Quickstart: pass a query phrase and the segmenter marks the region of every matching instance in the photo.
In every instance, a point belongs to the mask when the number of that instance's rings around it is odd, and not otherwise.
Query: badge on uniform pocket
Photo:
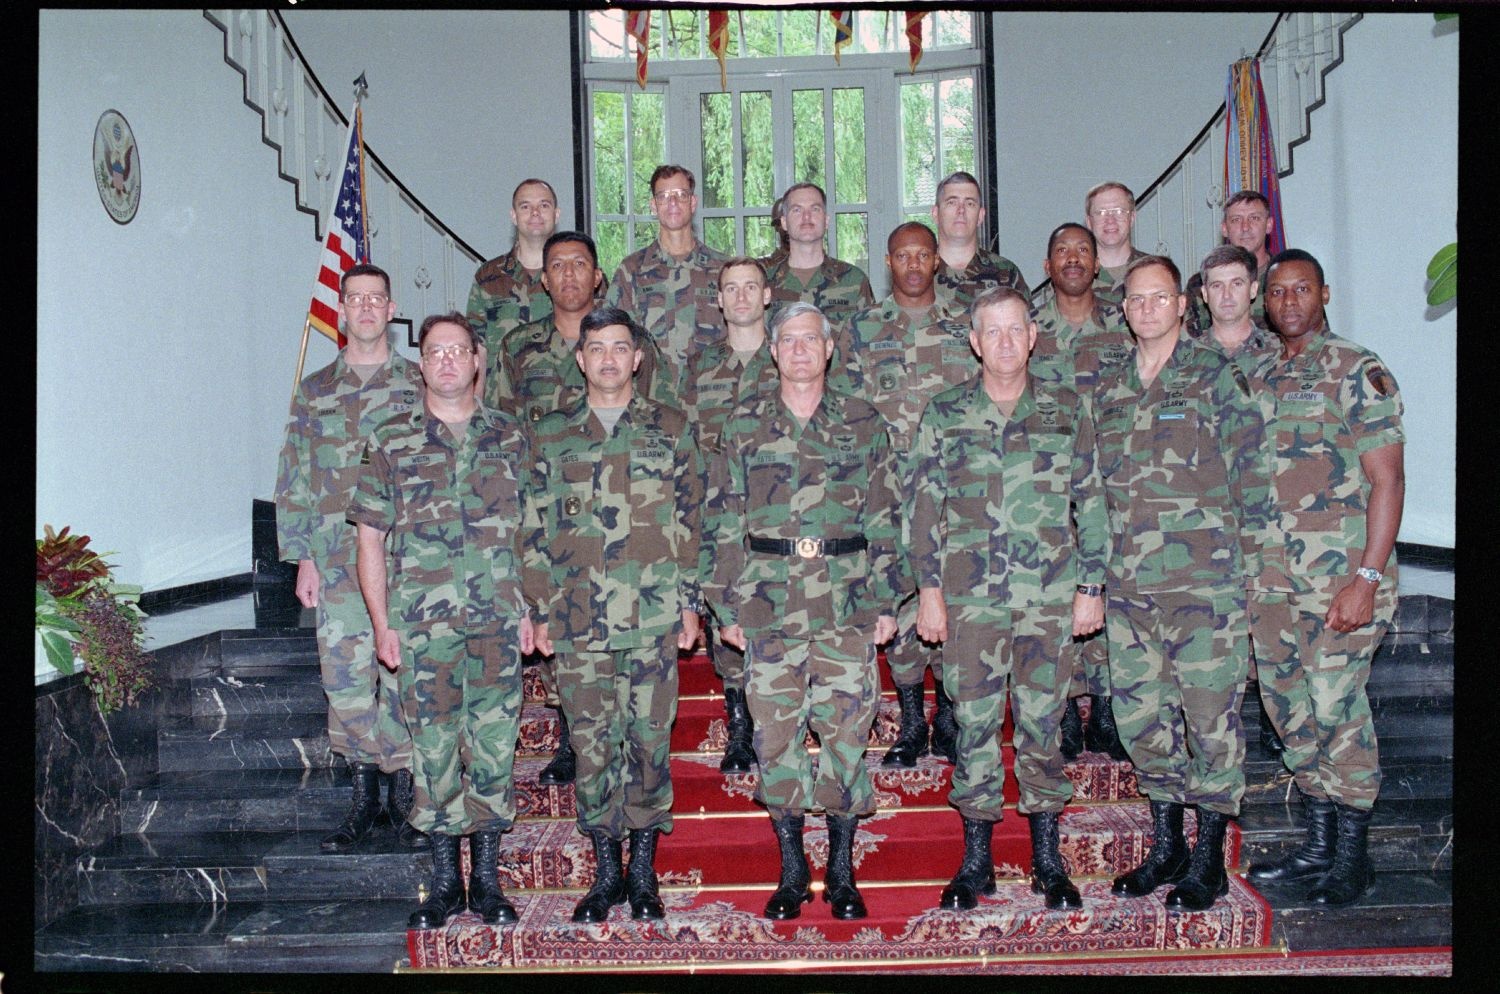
[[[571,516],[579,514],[581,510],[582,504],[581,500],[577,497],[568,497],[564,503],[564,511],[566,515]]]

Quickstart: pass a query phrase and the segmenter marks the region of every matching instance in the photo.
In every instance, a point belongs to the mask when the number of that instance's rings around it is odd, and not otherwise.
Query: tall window
[[[897,11],[855,11],[852,40],[841,50],[841,65],[832,63],[833,27],[825,10],[732,11],[729,23],[727,86],[721,87],[718,62],[707,51],[706,13],[692,10],[654,11],[649,36],[649,77],[644,91],[635,82],[634,40],[626,38],[623,11],[609,10],[585,14],[584,76],[589,132],[586,157],[588,210],[605,272],[656,236],[647,183],[652,170],[665,161],[692,168],[698,181],[700,234],[709,245],[726,252],[765,256],[778,244],[769,216],[776,197],[794,182],[817,182],[829,198],[829,253],[865,268],[879,292],[884,285],[883,244],[887,231],[909,217],[928,221],[937,180],[957,168],[975,172],[984,143],[977,85],[984,54],[976,45],[975,14],[959,11],[935,11],[924,20],[924,53],[916,74],[910,71],[903,16]]]

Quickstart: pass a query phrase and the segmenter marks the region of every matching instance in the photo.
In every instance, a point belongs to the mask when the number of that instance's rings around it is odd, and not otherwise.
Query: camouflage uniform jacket
[[[679,373],[691,353],[725,337],[717,296],[717,277],[720,266],[728,257],[697,240],[688,256],[680,260],[668,255],[654,239],[650,244],[626,257],[620,264],[612,279],[606,298],[608,304],[625,310],[647,329]]]
[[[1201,269],[1189,278],[1184,292],[1188,300],[1188,308],[1184,319],[1186,328],[1191,335],[1201,335],[1212,325],[1212,315],[1202,295],[1203,278]],[[1250,318],[1257,332],[1265,334],[1274,342],[1276,336],[1270,330],[1265,315],[1266,267],[1262,267],[1257,274],[1258,291],[1251,305]]]
[[[807,283],[803,282],[791,267],[787,256],[781,256],[773,263],[767,263],[767,284],[772,292],[772,303],[767,316],[768,322],[781,307],[791,302],[804,301],[817,305],[837,333],[858,313],[875,303],[867,275],[858,266],[827,256]]]
[[[357,489],[348,508],[348,519],[387,532],[388,600],[392,629],[444,622],[456,626],[490,627],[525,616],[522,581],[524,521],[529,513],[528,473],[533,461],[531,445],[521,425],[510,415],[478,405],[460,440],[423,406],[385,421],[370,437]]]
[[[702,611],[698,566],[704,470],[695,436],[682,412],[634,393],[613,431],[607,434],[584,396],[564,408],[544,416],[535,428],[537,510],[528,556],[536,568],[528,572],[527,596],[538,623],[547,623],[558,652],[603,651],[651,646],[680,625],[682,610]]]
[[[1216,352],[1239,367],[1246,376],[1250,377],[1266,358],[1279,355],[1281,348],[1279,336],[1267,329],[1263,323],[1257,324],[1252,320],[1251,334],[1232,355],[1211,334],[1211,321],[1201,329],[1195,329],[1184,323],[1184,337]]]
[[[903,520],[909,523],[908,555],[919,588],[940,588],[948,605],[998,610],[1071,604],[1076,583],[1103,583],[1109,544],[1107,513],[1093,465],[1095,443],[1092,422],[1071,386],[1031,380],[1009,419],[986,393],[981,373],[969,383],[937,394],[923,413],[913,458],[913,475],[905,485]],[[1071,525],[1071,508],[1077,507],[1077,547]]]
[[[1055,291],[1050,285],[1038,292],[1030,317],[1038,324],[1038,335],[1029,364],[1030,374],[1040,381],[1069,384],[1082,397],[1090,396],[1103,365],[1121,362],[1134,346],[1121,306],[1095,294],[1094,307],[1088,322],[1080,328],[1068,324],[1057,308]]]
[[[1375,353],[1322,329],[1296,357],[1284,361],[1278,352],[1263,358],[1251,379],[1267,417],[1266,441],[1268,458],[1274,461],[1271,476],[1272,506],[1269,529],[1263,540],[1262,571],[1254,586],[1261,589],[1309,591],[1305,578],[1349,575],[1358,564],[1349,557],[1361,554],[1367,542],[1366,515],[1371,486],[1358,460],[1363,454],[1384,446],[1404,443],[1403,407],[1395,380]],[[1394,550],[1383,572],[1392,573],[1396,563]]]
[[[943,389],[967,382],[980,368],[969,342],[970,326],[964,316],[955,316],[954,302],[940,291],[923,320],[914,323],[893,296],[856,316],[850,324],[833,359],[841,376],[831,378],[831,385],[873,403],[889,425],[892,446],[900,458],[910,451],[921,412],[928,400]]]
[[[505,335],[497,352],[490,354],[491,370],[486,378],[485,403],[533,423],[545,414],[570,404],[584,395],[586,385],[573,345],[566,341],[556,326],[554,314],[520,326]],[[641,364],[635,376],[635,389],[663,405],[678,406],[678,400],[672,372],[660,376],[664,361],[660,350],[648,335]]]
[[[706,592],[724,626],[740,624],[749,639],[770,635],[790,639],[819,639],[844,626],[873,627],[878,614],[894,614],[901,575],[895,518],[898,499],[893,460],[884,421],[874,407],[857,398],[827,389],[806,427],[788,409],[776,389],[753,395],[732,413],[722,433],[728,481],[715,509],[712,580]],[[748,551],[749,536],[774,539],[866,539],[869,547],[857,553],[812,557]]]
[[[1108,583],[1119,590],[1152,593],[1240,587],[1260,566],[1251,551],[1268,512],[1268,488],[1261,457],[1265,426],[1245,374],[1218,354],[1183,337],[1151,385],[1142,387],[1133,350],[1124,361],[1104,368],[1092,402],[1096,434],[1097,466],[1107,498],[1113,544]]]
[[[396,352],[393,332],[388,338],[389,360],[363,384],[340,352],[334,362],[303,379],[293,400],[285,442],[280,455],[276,489],[277,531],[281,558],[289,560],[310,559],[321,566],[334,554],[352,563],[355,533],[346,523],[346,513],[360,476],[359,462],[369,433],[393,415],[420,409],[423,384],[418,365]]]
[[[940,295],[945,294],[952,299],[952,307],[955,313],[966,314],[974,299],[987,289],[998,286],[1013,287],[1025,296],[1030,293],[1020,270],[1012,261],[994,252],[979,247],[963,271],[957,271],[940,257],[935,279]]]
[[[1122,279],[1118,281],[1102,264],[1093,282],[1093,289],[1097,295],[1118,306],[1123,306],[1124,287]],[[1119,267],[1122,275],[1127,268],[1138,259],[1151,254],[1142,251],[1132,246],[1130,253],[1124,266]]]
[[[541,270],[533,272],[523,267],[514,250],[485,263],[477,270],[468,301],[467,314],[469,322],[478,332],[489,356],[493,357],[499,352],[503,338],[516,327],[549,315],[552,311],[551,299],[541,282]]]

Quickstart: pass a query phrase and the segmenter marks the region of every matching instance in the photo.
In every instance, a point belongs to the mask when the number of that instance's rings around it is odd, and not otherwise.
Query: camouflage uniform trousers
[[[1073,795],[1072,785],[1063,772],[1065,761],[1061,753],[1061,721],[1066,706],[1069,683],[1063,648],[1071,639],[1072,605],[1013,609],[960,607],[950,614],[944,673],[945,688],[954,703],[959,730],[957,763],[948,800],[965,818],[989,822],[1002,821],[1004,772],[1000,737],[1009,680],[1015,719],[1015,775],[1020,788],[1021,813],[1060,812]]]
[[[677,709],[678,673],[677,630],[673,630],[653,645],[625,650],[560,652],[556,656],[556,678],[577,761],[575,782],[579,829],[586,834],[599,830],[611,839],[622,840],[629,831],[656,828],[670,833],[673,795],[669,764],[670,733]]]
[[[1377,590],[1373,621],[1349,634],[1325,628],[1326,613],[1336,593],[1347,581],[1347,576],[1311,578],[1315,590],[1305,593],[1254,590],[1250,591],[1250,622],[1257,650],[1256,667],[1264,705],[1286,748],[1282,758],[1303,795],[1361,809],[1372,809],[1382,783],[1377,743],[1366,687],[1374,653],[1392,620],[1396,605],[1396,583],[1383,581]]]
[[[895,686],[908,687],[922,684],[927,668],[931,667],[935,681],[945,680],[943,668],[944,651],[942,646],[928,644],[919,639],[916,631],[917,599],[914,595],[902,601],[897,610],[898,633],[886,647],[886,658]]]
[[[403,664],[398,671],[403,705],[412,731],[415,798],[410,824],[428,834],[464,835],[480,830],[509,830],[515,819],[513,769],[522,698],[519,628],[513,621],[505,625],[468,628],[441,623],[420,626],[403,633]]]
[[[1248,676],[1248,639],[1245,589],[1230,589],[1146,594],[1107,590],[1106,620],[1109,632],[1113,709],[1121,739],[1133,763],[1142,793],[1152,800],[1194,804],[1230,816],[1237,816],[1244,791],[1245,736],[1239,712]]]
[[[1081,638],[1069,638],[1063,649],[1063,657],[1066,671],[1070,674],[1070,685],[1067,692],[1069,699],[1090,695],[1106,697],[1112,696],[1109,669],[1109,642],[1107,628]]]
[[[320,589],[317,610],[317,636],[321,681],[329,703],[327,724],[330,750],[352,762],[375,764],[386,774],[412,766],[412,740],[403,711],[397,675],[380,665],[375,656],[372,625],[351,560],[342,557],[319,564]]]
[[[827,638],[812,640],[765,637],[751,639],[746,654],[746,697],[754,725],[753,744],[760,772],[760,798],[774,820],[822,807],[829,815],[862,816],[875,812],[875,794],[863,761],[876,712],[879,684],[870,632],[847,626],[832,628]],[[818,736],[821,745],[816,778],[805,738],[809,728]]]
[[[720,679],[725,688],[734,688],[743,690],[745,685],[745,653],[720,641],[716,634],[705,630],[705,637],[709,657],[715,673]]]

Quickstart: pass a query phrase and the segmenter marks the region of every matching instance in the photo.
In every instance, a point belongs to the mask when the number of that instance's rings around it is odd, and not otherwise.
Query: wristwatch
[[[1357,576],[1372,583],[1378,585],[1381,581],[1383,577],[1383,573],[1377,569],[1361,566],[1355,571]]]
[[[1076,589],[1077,593],[1087,596],[1101,596],[1103,589],[1103,584],[1077,584]]]

